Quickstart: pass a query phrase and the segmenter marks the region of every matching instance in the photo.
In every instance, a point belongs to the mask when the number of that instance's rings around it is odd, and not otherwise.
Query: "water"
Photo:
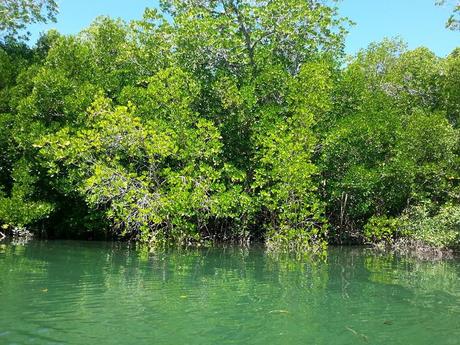
[[[183,251],[174,251],[168,254],[146,255],[122,244],[70,242],[33,242],[25,246],[0,245],[0,344],[264,344],[431,344],[460,344],[460,265],[458,261],[436,262],[421,262],[389,255],[382,255],[360,248],[332,248],[326,263],[301,262],[268,256],[262,250],[237,248]]]

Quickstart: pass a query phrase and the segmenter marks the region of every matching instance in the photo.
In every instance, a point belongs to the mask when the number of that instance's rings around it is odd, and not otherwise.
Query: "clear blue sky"
[[[362,48],[366,47],[370,42],[379,41],[386,37],[394,37],[399,36],[407,42],[410,48],[421,46],[426,46],[440,56],[445,56],[456,47],[460,46],[460,32],[455,32],[445,29],[444,24],[450,13],[450,8],[443,8],[434,6],[435,0],[342,0],[339,5],[341,14],[348,17],[357,24],[351,28],[347,41],[347,52],[351,54]],[[100,15],[108,15],[114,17],[118,17],[128,20],[140,18],[145,8],[158,6],[158,0],[59,0],[60,12],[57,19],[57,23],[46,25],[35,25],[30,28],[32,35],[31,43],[35,42],[40,33],[50,28],[55,28],[65,34],[72,34],[77,33],[89,25],[93,19]]]

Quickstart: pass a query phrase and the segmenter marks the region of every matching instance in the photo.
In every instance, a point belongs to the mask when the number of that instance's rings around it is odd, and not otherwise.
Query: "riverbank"
[[[351,248],[366,248],[386,254],[393,254],[410,257],[422,260],[436,261],[439,260],[460,258],[460,247],[447,247],[437,246],[412,238],[408,237],[372,242],[367,241],[363,238],[357,239],[340,244],[335,241],[323,241],[323,246],[310,246],[303,248],[297,245],[283,245],[285,246],[268,245],[262,240],[252,240],[248,239],[242,240],[231,240],[227,241],[217,240],[209,240],[204,242],[185,245],[170,243],[161,247],[157,246],[150,246],[145,243],[138,243],[129,240],[117,239],[115,236],[110,239],[104,238],[94,238],[90,236],[84,240],[90,242],[95,241],[100,242],[100,241],[124,243],[131,243],[136,246],[142,247],[148,252],[164,251],[165,250],[178,247],[187,249],[206,248],[216,248],[232,246],[241,246],[241,248],[262,248],[276,255],[280,254],[300,258],[311,257],[309,258],[319,257],[326,258],[325,253],[327,248],[336,248],[340,247]],[[33,240],[45,240],[58,241],[63,239],[38,236],[34,236],[34,233],[28,230],[16,228],[5,233],[0,233],[0,243],[11,243],[17,245],[25,245]],[[71,241],[72,239],[65,239]]]

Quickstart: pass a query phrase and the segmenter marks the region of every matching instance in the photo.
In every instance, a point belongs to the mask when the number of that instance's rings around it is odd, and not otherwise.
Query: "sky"
[[[451,8],[434,6],[435,0],[342,0],[339,4],[340,14],[347,17],[356,23],[350,30],[346,43],[346,52],[352,55],[372,42],[380,41],[384,38],[399,37],[406,41],[410,49],[422,46],[427,47],[443,58],[455,48],[460,46],[460,32],[446,29],[445,23],[450,14]],[[158,0],[58,0],[60,12],[57,18],[57,23],[33,25],[28,29],[32,34],[30,43],[34,43],[40,35],[40,33],[53,28],[64,34],[75,34],[88,26],[97,16],[106,15],[126,20],[139,19],[146,7],[158,7]]]

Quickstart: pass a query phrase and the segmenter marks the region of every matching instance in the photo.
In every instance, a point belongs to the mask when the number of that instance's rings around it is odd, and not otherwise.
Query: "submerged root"
[[[388,251],[396,253],[400,255],[409,256],[422,260],[427,260],[432,261],[450,259],[454,258],[456,256],[456,252],[452,248],[438,247],[421,242],[423,241],[407,238],[401,238],[396,240],[395,240],[390,243],[386,242],[382,242],[374,244],[373,248],[379,251],[386,252]]]

